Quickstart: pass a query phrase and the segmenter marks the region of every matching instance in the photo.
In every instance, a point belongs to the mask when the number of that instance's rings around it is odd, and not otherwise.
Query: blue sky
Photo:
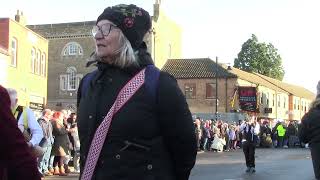
[[[317,83],[320,78],[318,72],[320,61],[319,55],[320,29],[319,21],[320,13],[320,0],[199,0],[195,1],[175,0],[162,0],[162,7],[165,13],[179,24],[183,29],[183,58],[208,57],[214,59],[217,55],[220,61],[232,64],[240,50],[242,45],[252,34],[256,34],[259,41],[271,43],[277,48],[283,60],[283,65],[286,73],[284,81],[302,86],[314,92]],[[11,0],[5,2],[6,6],[0,6],[0,17],[9,17],[14,18],[17,9],[22,9],[27,19],[28,24],[40,24],[70,22],[90,20],[95,20],[105,7],[121,3],[132,3],[140,6],[147,10],[152,14],[153,0],[67,0]]]

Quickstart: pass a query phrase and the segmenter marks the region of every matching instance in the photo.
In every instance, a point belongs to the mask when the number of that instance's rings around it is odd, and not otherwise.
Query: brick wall
[[[187,99],[188,104],[191,112],[194,113],[214,113],[215,111],[216,103],[215,99],[208,99],[206,96],[206,84],[209,83],[215,83],[215,79],[178,79],[178,84],[182,92],[185,94],[185,84],[190,83],[195,83],[196,85],[196,97],[193,99]],[[218,81],[218,101],[219,99],[218,108],[218,112],[229,112],[231,109],[230,103],[232,99],[236,85],[236,79],[234,78],[219,78]],[[214,94],[215,96],[215,91]]]

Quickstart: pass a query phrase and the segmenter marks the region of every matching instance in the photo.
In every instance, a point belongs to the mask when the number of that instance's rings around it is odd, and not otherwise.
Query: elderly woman
[[[1,106],[0,111],[0,137],[5,138],[11,138],[8,140],[2,139],[0,147],[0,179],[3,180],[18,180],[25,179],[40,180],[40,174],[37,167],[36,157],[32,153],[26,142],[22,133],[18,128],[17,123],[11,111],[10,104],[11,104],[9,96],[7,90],[0,86],[0,102]]]
[[[93,56],[97,63],[98,70],[88,74],[82,79],[78,92],[78,127],[81,146],[81,180],[93,179],[98,180],[117,180],[121,179],[130,180],[187,180],[195,162],[196,154],[196,140],[194,127],[191,114],[185,99],[174,78],[168,74],[160,71],[153,66],[153,62],[142,39],[151,27],[150,15],[144,10],[134,5],[119,5],[106,8],[98,18],[92,32],[95,40],[96,50]]]
[[[305,114],[301,121],[301,124],[299,130],[299,136],[300,140],[304,143],[309,143],[309,147],[310,147],[313,165],[315,175],[317,180],[320,180],[320,80],[317,87],[317,96],[313,103],[312,102],[311,108],[307,114]]]

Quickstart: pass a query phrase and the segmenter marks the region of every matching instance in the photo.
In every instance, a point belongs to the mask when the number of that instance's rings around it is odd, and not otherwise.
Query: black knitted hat
[[[149,13],[143,9],[132,4],[128,5],[122,4],[114,6],[110,7],[107,7],[103,12],[97,19],[97,23],[101,20],[106,19],[114,23],[118,28],[122,30],[123,33],[127,38],[131,44],[132,48],[135,50],[139,48],[143,41],[144,36],[148,32],[151,27],[151,21]]]

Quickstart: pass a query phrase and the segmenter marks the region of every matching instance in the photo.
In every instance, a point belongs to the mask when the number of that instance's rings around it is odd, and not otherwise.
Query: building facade
[[[5,86],[3,87],[7,87],[7,84],[8,74],[7,72],[8,70],[9,54],[7,49],[1,46],[0,47],[0,85]]]
[[[35,110],[41,111],[47,102],[47,98],[48,56],[48,41],[25,26],[25,20],[22,12],[18,12],[14,20],[7,18],[0,18],[0,45],[6,50],[8,57],[6,60],[6,76],[4,86],[16,89],[18,93],[18,102],[20,105],[27,106]]]
[[[49,50],[48,89],[48,107],[54,109],[67,109],[73,112],[76,110],[76,103],[77,91],[81,78],[86,74],[94,69],[94,67],[88,68],[85,66],[91,54],[95,49],[94,40],[91,34],[91,28],[95,25],[96,21],[87,21],[85,22],[79,22],[55,24],[29,25],[29,28],[45,37],[49,42]],[[149,33],[147,33],[144,39],[148,47],[148,50],[155,61],[157,67],[161,68],[169,57],[179,57],[181,54],[181,30],[177,25],[163,14],[160,5],[160,1],[156,1],[154,5],[154,15],[151,17],[153,26]]]
[[[96,24],[93,20],[86,22],[66,23],[58,24],[36,25],[28,26],[29,28],[45,37],[49,42],[49,58],[48,81],[48,108],[59,110],[62,109],[67,109],[73,112],[76,110],[76,102],[77,92],[80,81],[85,74],[93,70],[93,67],[87,68],[86,65],[91,54],[94,50],[94,41],[91,34],[92,26]]]
[[[235,121],[244,117],[238,115],[245,113],[240,107],[239,102],[239,89],[243,87],[253,87],[256,92],[256,108],[255,113],[258,118],[273,120],[278,119],[299,121],[309,109],[310,103],[314,100],[315,95],[307,89],[277,80],[255,73],[249,73],[233,67],[229,67],[221,64],[217,64],[209,58],[200,58],[198,59],[169,59],[162,70],[172,74],[177,80],[180,88],[185,95],[191,111],[194,115],[199,116],[215,118],[216,111],[218,117],[222,119]]]
[[[166,15],[161,8],[161,1],[157,0],[154,5],[154,9],[152,19],[152,30],[146,42],[148,42],[149,51],[151,54],[153,59],[156,66],[161,69],[164,65],[168,59],[174,59],[182,57],[182,30],[180,26],[174,21],[167,16]]]

